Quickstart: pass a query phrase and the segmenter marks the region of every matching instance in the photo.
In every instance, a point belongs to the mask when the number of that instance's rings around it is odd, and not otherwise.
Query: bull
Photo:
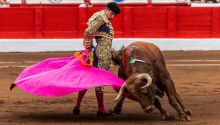
[[[164,120],[171,120],[176,118],[172,116],[162,107],[158,97],[163,97],[165,92],[168,98],[169,103],[177,112],[181,120],[185,120],[189,121],[190,119],[189,115],[191,115],[192,111],[184,105],[182,101],[175,88],[174,83],[169,72],[166,67],[165,61],[161,51],[157,46],[151,43],[143,42],[134,42],[130,44],[126,47],[117,52],[115,51],[112,52],[112,59],[115,64],[119,65],[118,76],[127,81],[121,86],[118,95],[114,101],[118,101],[113,111],[117,114],[121,114],[122,105],[127,91],[130,94],[134,100],[138,101],[144,111],[144,112],[148,113],[153,111],[155,107],[158,108],[161,114],[161,118]]]

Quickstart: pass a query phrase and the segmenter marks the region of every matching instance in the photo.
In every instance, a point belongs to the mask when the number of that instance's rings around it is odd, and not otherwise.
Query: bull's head
[[[155,87],[152,83],[152,79],[151,75],[150,75],[146,73],[143,73],[139,74],[134,74],[130,76],[122,86],[117,97],[116,96],[115,101],[119,100],[123,94],[126,90],[139,102],[143,110],[148,113],[149,112],[153,111],[154,107],[154,102],[156,91]]]
[[[124,47],[123,45],[119,51],[115,51],[113,48],[112,53],[112,59],[114,63],[114,64],[119,65],[121,64],[121,57],[123,53],[124,49]]]

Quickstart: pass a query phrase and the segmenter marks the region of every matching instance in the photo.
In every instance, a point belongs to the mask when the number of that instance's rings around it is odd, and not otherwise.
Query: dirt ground
[[[90,89],[87,93],[82,103],[80,116],[72,116],[72,109],[75,103],[77,94],[75,93],[64,97],[56,98],[49,98],[33,96],[17,88],[10,92],[9,87],[19,73],[21,71],[26,67],[46,58],[56,57],[71,56],[72,52],[61,52],[39,53],[0,53],[0,125],[12,124],[21,125],[37,125],[70,124],[91,125],[95,124],[98,125],[107,124],[136,125],[140,124],[157,125],[220,125],[220,51],[166,51],[163,52],[167,65],[167,67],[175,83],[177,91],[184,101],[185,104],[193,111],[193,115],[191,117],[191,121],[187,122],[181,121],[179,120],[176,112],[169,104],[166,97],[162,98],[161,101],[167,111],[176,117],[176,120],[172,121],[162,121],[160,118],[160,114],[158,110],[148,114],[144,113],[138,103],[127,99],[122,110],[122,114],[113,117],[97,118],[96,115],[97,110],[96,99],[94,92],[94,89]],[[105,87],[105,105],[112,110],[115,104],[113,101],[117,94],[113,91],[111,87]],[[111,71],[117,74],[117,66],[112,66]]]

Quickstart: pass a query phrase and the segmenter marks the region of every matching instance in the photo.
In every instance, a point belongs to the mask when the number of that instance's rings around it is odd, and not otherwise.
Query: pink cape
[[[93,67],[87,67],[82,64],[76,57],[61,57],[59,58],[50,58],[42,61],[25,69],[21,72],[17,78],[14,83],[21,89],[25,91],[34,95],[41,96],[54,97],[63,96],[86,89],[92,88],[98,86],[112,86],[116,92],[117,91],[118,91],[124,82],[125,81],[113,74],[109,71],[104,70]]]

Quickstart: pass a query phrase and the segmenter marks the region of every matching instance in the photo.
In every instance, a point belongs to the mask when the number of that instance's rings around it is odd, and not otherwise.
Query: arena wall
[[[134,41],[142,41],[151,42],[159,46],[163,50],[220,50],[220,8],[210,7],[190,7],[181,3],[174,6],[146,6],[146,4],[132,4],[133,6],[126,4],[121,5],[122,7],[122,14],[115,17],[112,21],[115,31],[115,35],[116,39],[113,40],[113,48],[119,49],[122,45],[126,45]],[[6,8],[0,8],[0,52],[30,52],[53,51],[71,51],[83,49],[82,44],[82,40],[83,32],[86,27],[86,22],[93,13],[99,10],[103,9],[104,4],[98,4],[92,8],[78,8],[78,6],[69,4],[68,5],[62,4],[64,5],[46,5],[42,6],[36,5],[30,5]]]
[[[27,5],[28,4],[39,3],[45,4],[46,3],[54,3],[52,4],[57,3],[61,4],[64,3],[83,3],[83,0],[26,0]],[[153,3],[171,3],[184,2],[188,2],[191,0],[152,0]],[[148,0],[121,0],[123,1],[119,2],[120,3],[147,3]],[[93,4],[100,3],[105,3],[113,1],[111,0],[90,0],[92,4],[93,2]],[[14,3],[21,3],[22,0],[6,0],[13,4]]]
[[[115,17],[112,21],[113,25],[115,29],[115,37],[118,38],[220,38],[220,8],[216,8],[208,7],[205,8],[201,7],[137,7],[139,8],[131,7],[123,7],[120,15]],[[95,12],[104,8],[100,7],[87,8],[69,7],[30,7],[18,8],[1,8],[0,15],[0,38],[68,38],[82,38],[84,29],[86,28],[86,23],[89,17]]]

